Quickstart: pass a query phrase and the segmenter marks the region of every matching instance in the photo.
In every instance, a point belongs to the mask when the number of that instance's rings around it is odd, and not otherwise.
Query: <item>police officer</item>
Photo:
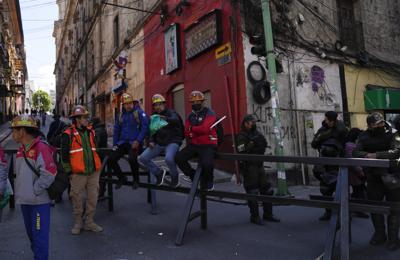
[[[382,115],[378,112],[374,112],[367,117],[367,121],[368,129],[361,134],[359,138],[355,150],[352,152],[354,157],[362,158],[385,159],[398,159],[400,155],[400,135],[394,134],[386,123]],[[386,175],[393,178],[393,174],[400,174],[400,167],[392,167],[388,169],[376,168],[364,168],[367,178],[367,196],[369,200],[396,202],[400,202],[400,186],[394,187],[388,185],[384,180],[383,176]],[[387,239],[387,250],[395,250],[400,248],[400,244],[398,236],[400,223],[399,218],[400,216],[398,212],[391,212],[387,218],[387,229],[388,233],[386,233],[385,220],[384,215],[380,214],[370,214],[375,231],[370,241],[370,245],[379,245],[385,243]]]
[[[244,178],[244,188],[248,194],[259,195],[257,194],[266,195],[273,195],[273,191],[271,188],[271,183],[268,182],[266,174],[264,170],[264,166],[262,161],[240,161],[240,171]],[[243,120],[241,126],[241,130],[237,137],[237,150],[239,153],[252,154],[264,154],[267,147],[267,142],[264,136],[256,129],[256,119],[251,115],[246,115]],[[248,201],[251,216],[250,220],[252,224],[264,225],[259,215],[258,202],[256,201]],[[274,222],[281,222],[278,218],[274,217],[272,210],[272,204],[264,202],[263,207],[264,212],[263,217],[264,220]]]
[[[347,137],[348,131],[343,122],[337,119],[338,115],[335,111],[329,111],[325,113],[325,118],[313,139],[311,144],[312,148],[319,150],[320,157],[338,157],[344,155],[344,147]],[[316,165],[313,169],[314,176],[320,181],[320,192],[325,196],[332,196],[335,190],[338,171],[338,166],[326,166]],[[326,209],[324,214],[318,219],[322,221],[328,221],[331,216],[331,210]]]

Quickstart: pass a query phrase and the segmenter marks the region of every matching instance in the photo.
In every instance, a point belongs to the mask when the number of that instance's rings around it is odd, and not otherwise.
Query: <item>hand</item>
[[[155,147],[155,143],[153,142],[149,142],[148,147],[150,148],[154,148]]]
[[[375,159],[376,159],[376,153],[367,153],[366,157],[364,158]]]
[[[135,140],[132,144],[132,148],[133,150],[137,150],[139,147],[139,142]]]

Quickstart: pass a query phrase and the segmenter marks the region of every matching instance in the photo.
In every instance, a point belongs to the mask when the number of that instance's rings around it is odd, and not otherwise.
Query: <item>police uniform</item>
[[[264,168],[264,163],[261,161],[240,161],[240,171],[243,176],[244,186],[245,189],[248,194],[260,195],[273,195],[273,191],[271,188],[271,184],[268,180]],[[241,130],[237,137],[237,152],[245,154],[264,154],[267,147],[267,142],[264,136],[256,129],[246,129],[244,125],[246,122],[255,121],[255,119],[252,115],[248,115],[243,119]],[[250,209],[251,219],[250,217],[251,223],[260,224],[258,205],[258,201],[248,201],[248,205]],[[272,209],[272,204],[264,202],[263,207],[264,213],[262,218],[268,221],[279,222],[279,220],[273,216]]]

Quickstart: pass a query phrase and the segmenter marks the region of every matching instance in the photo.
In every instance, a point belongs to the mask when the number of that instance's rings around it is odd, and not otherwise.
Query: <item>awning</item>
[[[120,92],[124,90],[128,87],[127,83],[123,82],[122,81],[121,85],[118,86],[112,89],[112,90],[114,94],[118,94]]]
[[[367,88],[367,89],[364,93],[364,98],[365,108],[368,112],[368,110],[400,110],[400,89],[392,88]]]

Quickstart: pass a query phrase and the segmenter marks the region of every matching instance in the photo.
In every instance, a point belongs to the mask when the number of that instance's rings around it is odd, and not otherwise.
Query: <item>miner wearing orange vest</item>
[[[75,235],[80,234],[82,228],[89,231],[98,232],[104,231],[102,227],[94,223],[94,216],[98,198],[99,181],[101,162],[99,155],[96,151],[94,131],[88,127],[89,122],[88,120],[89,112],[82,106],[76,106],[70,118],[72,119],[72,126],[65,130],[62,136],[61,145],[61,155],[63,167],[65,171],[70,173],[70,178],[71,188],[70,195],[73,207],[74,225],[70,232]],[[85,224],[83,227],[83,196],[86,190],[87,196],[85,216]]]

